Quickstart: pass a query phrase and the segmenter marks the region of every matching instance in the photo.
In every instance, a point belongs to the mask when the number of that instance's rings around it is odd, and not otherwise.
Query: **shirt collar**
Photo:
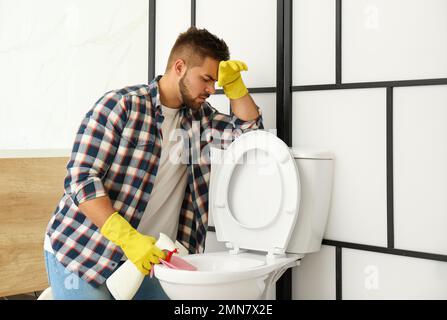
[[[162,75],[157,75],[149,84],[149,91],[151,98],[152,105],[155,106],[155,111],[161,115],[163,114],[161,106],[160,96],[159,89],[159,81],[162,77]],[[190,108],[188,108],[184,103],[180,108],[179,112],[181,116],[185,116],[191,112]]]

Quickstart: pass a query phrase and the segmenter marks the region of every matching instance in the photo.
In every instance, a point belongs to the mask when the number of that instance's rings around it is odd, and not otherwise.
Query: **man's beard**
[[[199,102],[194,99],[189,92],[188,88],[188,84],[185,78],[188,72],[188,70],[184,75],[179,81],[179,87],[181,95],[183,102],[185,105],[193,110],[197,110],[200,109],[203,102]],[[202,95],[205,96],[209,96],[207,95]]]

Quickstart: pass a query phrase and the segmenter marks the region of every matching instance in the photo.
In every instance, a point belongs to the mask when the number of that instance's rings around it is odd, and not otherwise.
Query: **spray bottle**
[[[106,281],[106,285],[113,297],[117,300],[130,300],[133,298],[140,287],[145,277],[130,260],[126,260]],[[155,245],[162,250],[174,251],[177,248],[177,255],[188,255],[188,250],[177,241],[174,243],[169,237],[160,232],[160,236]]]

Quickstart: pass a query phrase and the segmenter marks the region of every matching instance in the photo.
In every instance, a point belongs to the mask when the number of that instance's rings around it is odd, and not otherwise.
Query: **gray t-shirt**
[[[175,135],[175,129],[179,129],[181,120],[179,109],[170,108],[162,105],[162,113],[164,117],[161,130],[163,135],[160,161],[158,171],[150,197],[145,211],[138,227],[138,232],[158,238],[161,231],[168,236],[175,242],[177,234],[179,215],[186,187],[187,179],[187,165],[181,162],[181,155],[182,145],[179,134]]]

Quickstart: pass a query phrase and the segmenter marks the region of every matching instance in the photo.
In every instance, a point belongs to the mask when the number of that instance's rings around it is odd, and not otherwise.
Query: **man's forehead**
[[[210,78],[215,81],[217,81],[217,80],[219,61],[212,59],[211,59],[207,57],[204,62],[200,69],[201,74]]]

